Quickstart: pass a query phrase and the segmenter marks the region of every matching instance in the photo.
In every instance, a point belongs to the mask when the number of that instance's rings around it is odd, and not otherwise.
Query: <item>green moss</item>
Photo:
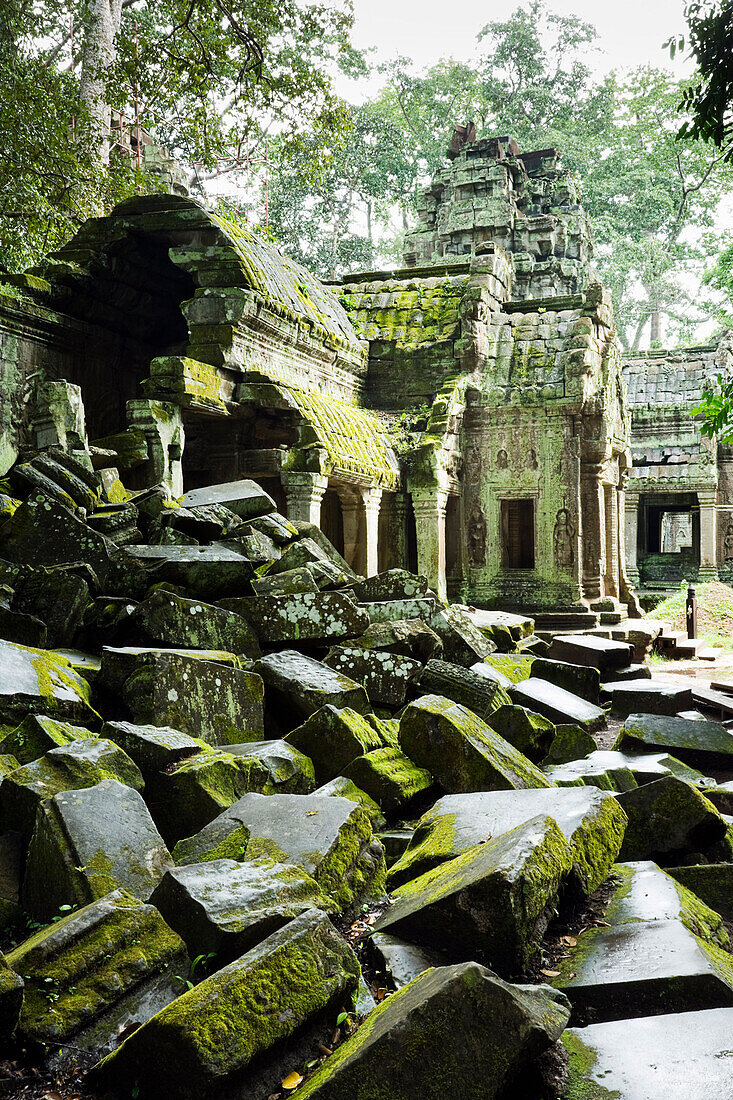
[[[404,854],[388,871],[388,883],[393,886],[397,886],[438,866],[456,855],[455,814],[441,814],[423,825],[419,824]]]
[[[591,1079],[597,1063],[597,1056],[591,1047],[585,1044],[576,1032],[565,1031],[560,1039],[569,1054],[569,1076],[562,1093],[563,1100],[622,1100],[621,1094],[616,1090],[610,1091]]]

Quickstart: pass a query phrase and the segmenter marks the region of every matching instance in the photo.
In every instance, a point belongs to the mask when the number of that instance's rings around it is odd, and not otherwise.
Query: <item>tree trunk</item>
[[[107,94],[107,82],[110,68],[116,57],[115,39],[120,27],[122,0],[91,0],[87,24],[85,28],[80,85],[80,97],[89,117],[89,133],[90,151],[94,164],[102,171],[109,163],[110,144],[109,137],[111,110]]]
[[[374,259],[373,235],[372,214],[372,204],[371,200],[367,200],[366,206],[367,222],[367,233],[369,249],[369,264],[372,268]]]
[[[651,308],[650,321],[650,347],[654,347],[661,346],[661,311],[658,303],[654,303]]]

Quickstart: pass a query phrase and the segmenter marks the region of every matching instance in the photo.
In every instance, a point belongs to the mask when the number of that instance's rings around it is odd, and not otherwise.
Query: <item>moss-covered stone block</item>
[[[215,952],[218,966],[243,954],[307,909],[318,908],[326,912],[335,912],[336,905],[322,893],[314,878],[299,866],[281,863],[264,857],[243,862],[225,858],[211,859],[201,863],[182,865],[167,872],[150,898],[167,922],[184,940],[192,957]]]
[[[176,998],[182,987],[182,978],[189,972],[185,945],[152,905],[146,904],[120,888],[35,933],[11,952],[7,960],[26,983],[19,1032],[25,1038],[53,1044],[71,1042],[86,1049],[110,1048],[117,1042],[117,1029],[143,1021]]]
[[[439,696],[427,695],[409,705],[403,713],[400,722],[400,743],[406,754],[420,766],[430,771],[444,790],[449,793],[551,786],[550,782],[534,764],[477,716],[465,707]]]
[[[539,763],[548,752],[555,733],[555,726],[546,718],[524,707],[510,703],[500,707],[487,718],[487,723],[507,741],[533,762]]]
[[[509,985],[474,961],[427,970],[372,1011],[355,1034],[346,1041],[299,1090],[303,1100],[353,1100],[356,1096],[368,1100],[415,1100],[443,1100],[448,1095],[462,1096],[468,1086],[485,1100],[494,1100],[556,1042],[569,1019],[569,1002],[547,986]],[[492,1020],[489,1032],[475,1026],[478,1019]]]
[[[16,727],[30,713],[96,726],[100,720],[91,706],[89,685],[72,667],[67,659],[53,652],[19,645],[0,639],[0,723]]]
[[[596,750],[596,743],[592,735],[578,726],[565,724],[561,724],[555,728],[555,733],[546,756],[541,762],[542,767],[570,762],[582,759]]]
[[[39,806],[27,856],[21,894],[23,908],[38,920],[51,920],[66,905],[85,905],[120,887],[146,900],[163,874],[172,864],[172,860],[140,794],[131,788],[111,779],[106,779],[87,789],[65,791],[43,801]]]
[[[226,751],[240,759],[251,759],[258,762],[266,768],[269,774],[269,780],[261,792],[267,794],[283,793],[298,794],[312,793],[316,787],[315,772],[313,764],[309,757],[285,741],[277,740],[255,742],[226,746]]]
[[[360,789],[351,780],[344,776],[338,776],[317,788],[313,793],[317,795],[322,795],[332,797],[342,797],[358,804],[364,809],[371,822],[373,830],[375,833],[386,826],[386,820],[378,804],[365,792]]]
[[[620,855],[621,861],[651,859],[660,864],[674,865],[692,853],[702,851],[725,837],[727,824],[715,806],[697,789],[689,783],[671,774],[618,796],[619,800],[629,820]]]
[[[322,912],[309,911],[186,993],[126,1039],[124,1043],[92,1071],[91,1080],[95,1087],[121,1089],[136,1088],[142,1100],[173,1092],[182,1099],[214,1096],[231,1078],[326,1009],[343,1006],[356,992],[361,972],[356,957]]]
[[[375,931],[389,931],[403,938],[447,951],[450,959],[477,959],[500,973],[510,975],[522,972],[536,951],[555,908],[562,884],[566,881],[573,864],[572,850],[552,818],[540,816],[476,847],[399,887],[392,896],[392,905],[375,925]]]
[[[385,746],[385,739],[364,716],[348,707],[338,709],[330,703],[319,709],[286,736],[285,741],[312,759],[318,780],[329,780],[344,772],[345,768],[357,757]]]
[[[24,994],[24,983],[22,977],[9,965],[4,956],[0,953],[0,1038],[3,1042],[7,1042],[15,1031],[19,1021]]]
[[[91,787],[105,779],[113,779],[141,791],[144,785],[142,774],[133,761],[119,746],[105,739],[88,737],[53,749],[40,758],[13,771],[0,786],[0,820],[6,828],[18,829],[28,839],[33,827],[38,807],[45,800],[62,792]]]
[[[430,789],[433,784],[433,777],[429,771],[419,767],[398,747],[390,746],[373,750],[354,759],[344,770],[344,775],[353,781],[358,788],[364,790],[380,807],[385,814],[392,815],[402,810],[418,795]]]
[[[86,738],[93,738],[97,735],[82,727],[78,726],[42,715],[29,715],[21,724],[0,740],[0,754],[11,754],[23,765],[30,763],[54,748],[64,746],[73,741]]]
[[[169,591],[159,590],[151,595],[136,607],[130,619],[129,630],[137,635],[137,640],[144,639],[174,647],[179,646],[188,648],[222,650],[256,659],[260,652],[256,636],[246,620],[234,612],[200,601],[188,599]]]

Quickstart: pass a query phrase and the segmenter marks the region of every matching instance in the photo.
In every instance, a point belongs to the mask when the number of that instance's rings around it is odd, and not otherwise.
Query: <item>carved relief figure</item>
[[[474,504],[469,514],[468,527],[468,554],[470,565],[484,565],[486,558],[486,540],[487,530],[486,521],[479,504]]]
[[[475,486],[480,483],[482,462],[481,461],[481,452],[478,446],[472,444],[467,450],[465,458],[465,463],[467,480],[469,484]]]
[[[729,561],[733,560],[733,523],[729,523],[726,529],[724,540],[724,557],[725,561]]]
[[[527,467],[530,469],[538,469],[538,462],[536,452],[534,449],[530,449],[527,459]]]
[[[553,535],[554,554],[555,564],[558,569],[568,569],[574,564],[574,549],[573,542],[575,535],[575,530],[570,518],[568,509],[562,508],[557,512]]]
[[[499,450],[497,457],[497,467],[501,469],[506,469],[508,466],[508,458],[507,451],[503,448]]]

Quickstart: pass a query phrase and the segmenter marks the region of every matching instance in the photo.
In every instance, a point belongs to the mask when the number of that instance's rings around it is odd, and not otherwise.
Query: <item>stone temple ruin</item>
[[[733,575],[733,502],[728,449],[705,440],[693,412],[705,381],[730,366],[730,346],[622,357],[609,298],[593,271],[590,232],[575,183],[552,148],[522,154],[514,142],[456,128],[447,165],[425,192],[400,271],[359,273],[329,287],[256,235],[179,194],[135,197],[93,221],[35,271],[1,278],[0,302],[0,1088],[31,1079],[49,1094],[193,1100],[445,1100],[446,1094],[494,1100],[708,1100],[733,1094],[729,1038],[733,1024],[733,695],[685,677],[653,678],[644,659],[660,626],[640,616],[639,597],[690,580]]]

